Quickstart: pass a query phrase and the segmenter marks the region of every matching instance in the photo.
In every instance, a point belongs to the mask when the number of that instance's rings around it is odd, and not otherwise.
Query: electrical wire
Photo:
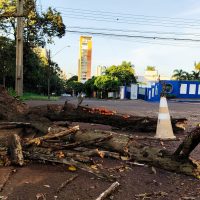
[[[128,33],[126,32],[137,33],[141,33],[146,34],[150,33],[164,35],[179,35],[177,36],[181,35],[196,36],[200,36],[200,32],[199,34],[197,33],[189,33],[185,32],[187,33],[182,32],[184,33],[178,32],[162,32],[154,31],[138,30],[122,29],[115,29],[100,27],[102,28],[94,27],[90,27],[74,26],[67,26],[67,28],[77,29],[81,29],[96,30],[94,31],[98,30],[109,31],[114,32],[112,31],[117,32],[123,32]]]
[[[110,36],[120,37],[135,38],[152,39],[164,40],[168,40],[183,41],[196,42],[200,42],[200,39],[196,39],[182,38],[178,38],[166,37],[150,36],[136,35],[120,34],[98,32],[83,31],[79,30],[81,31],[75,30],[66,30],[67,32],[71,32],[83,34],[101,35]]]
[[[141,15],[137,15],[133,14],[135,15],[128,13],[122,13],[106,11],[94,10],[83,9],[75,8],[58,7],[55,7],[60,9],[62,10],[66,10],[75,12],[79,12],[80,14],[80,12],[85,13],[83,12],[89,13],[87,12],[95,14],[100,13],[104,15],[108,14],[112,15],[113,14],[119,16],[126,16],[137,17],[141,17],[149,19],[164,19],[168,20],[179,21],[183,22],[184,21],[192,23],[197,22],[199,22],[199,19],[190,19],[182,18],[166,17],[155,16]]]
[[[192,26],[194,25],[188,26],[173,25],[174,24],[170,25],[171,24],[167,25],[166,23],[166,25],[159,22],[157,24],[147,23],[142,23],[134,21],[128,21],[117,19],[108,19],[98,18],[94,16],[95,17],[90,17],[81,15],[71,14],[67,15],[69,14],[62,14],[62,17],[65,18],[70,18],[75,19],[86,20],[102,22],[109,22],[119,24],[125,24],[134,25],[132,24],[136,25],[149,26],[162,27],[166,27],[181,28],[192,29],[196,29],[194,30],[200,29],[200,25],[198,26]]]
[[[152,16],[140,15],[136,15],[124,13],[117,13],[101,11],[95,10],[97,11],[81,9],[76,9],[68,8],[56,7],[59,8],[62,12],[63,10],[63,14],[78,14],[85,15],[89,17],[93,16],[97,17],[106,18],[124,19],[139,20],[147,22],[148,21],[152,23],[158,22],[160,20],[163,22],[161,23],[165,23],[169,24],[170,23],[182,25],[188,25],[193,26],[200,25],[199,19],[188,19],[180,18],[164,17]]]

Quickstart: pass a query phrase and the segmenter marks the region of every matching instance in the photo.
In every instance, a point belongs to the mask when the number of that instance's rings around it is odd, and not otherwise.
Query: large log
[[[174,153],[174,154],[176,157],[180,157],[182,158],[189,159],[187,158],[191,155],[190,154],[200,142],[200,127],[199,125],[189,133],[182,142]]]
[[[53,121],[62,121],[64,120],[76,122],[81,122],[92,123],[103,124],[113,126],[115,127],[133,131],[148,132],[155,132],[156,130],[157,122],[157,118],[144,117],[138,116],[134,116],[122,114],[117,114],[114,112],[106,109],[98,108],[94,108],[84,107],[80,106],[76,108],[73,104],[65,103],[63,110],[59,112],[53,112],[52,109],[50,113],[48,110],[43,108],[43,115]],[[176,132],[184,129],[185,122],[187,121],[186,118],[178,118],[176,119],[172,119],[172,124],[174,132]],[[54,105],[55,107],[58,105]],[[36,109],[35,107],[33,110]]]
[[[142,145],[132,139],[127,135],[122,134],[112,133],[112,138],[108,140],[107,140],[100,144],[101,148],[111,150],[114,152],[118,152],[124,155],[128,156],[135,161],[144,163],[170,171],[173,171],[177,173],[181,173],[199,178],[200,178],[200,163],[190,159],[176,159],[173,154],[167,151],[160,148],[153,147],[147,146]],[[92,131],[87,131],[83,133],[78,132],[75,136],[76,136],[76,141],[82,141],[82,142],[93,139],[96,137],[101,137],[106,134],[110,134],[110,132],[95,131],[95,133]],[[93,145],[99,146],[99,144],[95,144]]]

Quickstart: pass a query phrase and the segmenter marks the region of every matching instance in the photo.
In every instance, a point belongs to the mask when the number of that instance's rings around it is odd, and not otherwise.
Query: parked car
[[[71,97],[71,94],[70,94],[65,93],[61,94],[61,96],[66,97]]]

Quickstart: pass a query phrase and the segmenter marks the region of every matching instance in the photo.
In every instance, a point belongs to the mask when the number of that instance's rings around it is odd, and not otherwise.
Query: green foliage
[[[177,80],[185,80],[185,75],[184,77],[185,72],[181,69],[180,70],[176,69],[173,71],[173,73],[172,77]]]
[[[94,84],[94,86],[96,86],[98,90],[103,91],[108,91],[106,92],[113,91],[117,91],[119,89],[120,83],[119,79],[116,77],[111,76],[107,75],[102,75],[104,76],[99,76],[95,79]]]
[[[175,71],[174,69],[174,73],[172,77],[176,79],[177,80],[200,80],[200,71],[193,71],[190,73],[186,72],[181,69],[180,70],[176,69]]]
[[[48,8],[46,12],[40,13],[37,8],[35,0],[24,0],[24,29],[23,33],[24,43],[24,90],[29,91],[47,94],[47,78],[50,77],[51,88],[51,92],[55,92],[59,95],[63,90],[64,82],[61,77],[62,72],[57,64],[52,62],[51,66],[49,71],[48,66],[47,58],[39,52],[42,49],[37,47],[43,47],[47,43],[52,43],[54,37],[61,38],[65,33],[65,26],[63,23],[62,18],[59,12],[52,8]],[[13,87],[15,79],[15,54],[16,32],[16,19],[13,17],[4,18],[0,18],[0,25],[1,31],[8,35],[13,34],[15,41],[7,38],[0,37],[0,54],[4,59],[0,58],[0,62],[5,62],[0,64],[0,81],[6,77],[6,86]],[[0,14],[3,15],[11,16],[16,13],[16,0],[0,0]]]
[[[93,76],[92,78],[87,80],[84,84],[84,92],[87,94],[85,95],[91,97],[93,92],[93,91],[97,91],[97,88],[94,83],[95,83],[95,81],[97,77],[95,77]]]
[[[0,84],[3,79],[6,80],[7,78],[10,79],[14,76],[15,72],[15,47],[14,43],[11,39],[4,37],[0,37]],[[12,84],[8,85],[11,86],[12,86]]]
[[[47,43],[52,43],[54,37],[58,37],[60,38],[65,35],[65,26],[63,22],[61,14],[54,9],[53,10],[50,6],[45,13],[44,12],[40,13],[37,8],[36,1],[34,0],[25,0],[24,5],[24,13],[26,17],[24,19],[24,44],[29,46],[30,47],[43,46]],[[15,12],[16,14],[16,0],[1,0],[0,3],[0,14],[5,15],[12,16]],[[0,26],[2,30],[6,33],[12,33],[14,34],[16,40],[16,22],[14,18],[12,17],[8,17],[10,18],[0,18]]]
[[[149,71],[155,71],[155,67],[153,66],[147,66],[146,70]]]
[[[7,90],[9,95],[12,96],[16,96],[16,93],[14,89],[12,88],[8,88]]]
[[[78,81],[78,77],[79,76],[75,75],[73,76],[66,81],[66,83],[68,83],[74,81]]]
[[[107,76],[114,77],[118,78],[118,82],[119,81],[121,85],[128,85],[132,83],[135,83],[136,81],[134,74],[134,70],[132,66],[131,62],[129,62],[123,61],[121,65],[116,66],[114,65],[108,68],[107,68],[105,73]]]
[[[48,96],[41,95],[34,93],[24,93],[22,97],[19,98],[22,100],[48,100]],[[60,98],[57,96],[51,96],[50,100],[53,101],[57,100]]]
[[[72,77],[66,81],[65,88],[66,92],[69,93],[73,94],[77,94],[83,91],[84,87],[84,84],[83,84],[79,82],[78,81],[78,76],[74,76]]]

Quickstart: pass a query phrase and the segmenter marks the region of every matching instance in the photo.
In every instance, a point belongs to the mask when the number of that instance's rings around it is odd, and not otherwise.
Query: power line
[[[63,18],[69,18],[85,20],[95,21],[102,22],[110,22],[118,24],[127,24],[125,25],[129,24],[133,25],[133,24],[145,26],[149,26],[162,27],[174,27],[172,28],[179,26],[179,28],[196,29],[194,30],[199,29],[200,29],[200,25],[198,26],[192,26],[194,25],[188,26],[172,25],[163,24],[158,22],[157,24],[147,23],[145,22],[143,23],[135,21],[128,21],[116,19],[108,19],[98,18],[94,16],[92,17],[85,16],[81,15],[71,14],[67,15],[69,14],[63,14]]]
[[[122,29],[115,29],[100,27],[102,28],[94,27],[89,27],[73,26],[69,26],[66,28],[78,29],[82,29],[97,30],[111,31],[112,33],[112,31],[121,32],[128,32],[135,33],[133,32],[139,33],[148,34],[148,33],[168,35],[185,35],[196,36],[200,36],[200,32],[199,34],[197,33],[186,33],[182,32],[184,33],[178,32],[162,32],[154,31],[138,30]]]
[[[166,43],[157,42],[159,41],[157,40],[151,40],[151,41],[146,39],[140,38],[124,38],[124,36],[122,40],[122,37],[117,37],[101,35],[96,35],[103,38],[105,38],[114,39],[120,41],[118,40],[125,41],[130,41],[128,42],[133,41],[135,43],[141,43],[148,44],[159,45],[180,47],[195,48],[200,48],[200,44],[199,46],[194,44],[190,43],[187,42],[187,44],[183,43],[180,43],[180,40],[177,44],[177,41],[172,41],[170,42],[162,41]],[[77,34],[79,35],[80,33],[69,32],[70,35],[70,33],[73,34]]]
[[[96,14],[99,13],[108,14],[112,15],[113,14],[119,16],[126,16],[137,17],[141,17],[149,19],[163,19],[177,21],[183,22],[184,21],[192,23],[197,22],[199,22],[199,19],[190,19],[182,18],[166,17],[155,16],[141,15],[137,15],[133,14],[135,15],[128,13],[122,13],[106,11],[98,10],[93,10],[83,9],[73,8],[59,7],[55,7],[58,8],[65,10],[70,10],[74,12],[75,11],[81,13],[79,12],[85,13],[83,12]]]
[[[114,13],[114,15],[113,16],[113,12],[97,11],[87,10],[81,9],[77,9],[67,8],[57,7],[61,9],[60,10],[64,11],[63,14],[67,14],[74,15],[74,14],[83,16],[92,17],[100,17],[106,19],[113,19],[124,20],[128,20],[130,19],[135,21],[142,22],[157,23],[161,21],[163,25],[164,24],[174,24],[179,25],[198,26],[200,25],[199,20],[200,19],[186,19],[177,18],[161,17],[153,16],[137,15],[129,14],[123,13],[125,14],[118,13]]]
[[[154,39],[163,40],[172,40],[176,41],[195,42],[200,42],[200,39],[196,39],[182,38],[165,37],[151,36],[136,35],[120,34],[107,33],[99,32],[82,31],[68,30],[66,31],[68,32],[84,34],[101,35],[108,36],[123,37],[132,38],[136,38],[151,39],[156,40]]]

